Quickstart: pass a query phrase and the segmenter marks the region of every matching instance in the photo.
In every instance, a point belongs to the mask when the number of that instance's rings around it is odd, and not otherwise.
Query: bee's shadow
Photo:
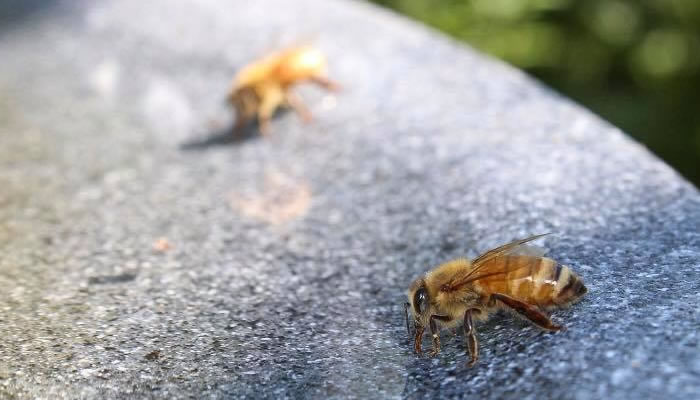
[[[206,137],[185,142],[179,145],[179,149],[187,151],[204,150],[208,148],[217,146],[240,145],[247,141],[260,136],[259,129],[257,123],[251,123],[239,129],[235,129],[234,124],[220,129],[210,131]]]
[[[203,150],[211,147],[233,145],[240,145],[249,140],[262,136],[257,119],[253,119],[237,129],[234,123],[224,128],[216,129],[209,132],[209,135],[202,139],[192,140],[181,144],[179,148],[186,151]],[[290,111],[287,107],[276,110],[273,116],[273,120],[279,119]]]

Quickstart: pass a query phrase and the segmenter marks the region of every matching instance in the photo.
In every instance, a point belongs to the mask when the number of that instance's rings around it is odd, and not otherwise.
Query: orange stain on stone
[[[255,192],[242,195],[234,194],[231,198],[231,205],[233,209],[248,217],[258,219],[273,225],[283,224],[306,215],[311,206],[312,192],[308,183],[303,181],[297,181],[286,175],[276,171],[272,172],[268,171],[265,175],[264,182],[261,189]]]
[[[164,252],[168,250],[172,247],[168,239],[163,237],[161,237],[154,242],[153,245],[154,250],[158,251],[159,252]]]

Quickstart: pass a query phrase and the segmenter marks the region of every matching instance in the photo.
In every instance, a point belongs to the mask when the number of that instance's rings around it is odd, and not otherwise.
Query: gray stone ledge
[[[334,0],[270,0],[245,2],[108,0],[51,3],[0,29],[0,398],[368,398],[431,397],[623,399],[636,398],[690,399],[700,397],[700,195],[692,185],[617,129],[521,73],[412,22],[364,3]],[[591,292],[581,303],[553,315],[568,331],[550,336],[504,314],[478,326],[483,355],[476,367],[468,369],[461,339],[444,334],[444,351],[435,359],[416,358],[406,342],[401,305],[408,282],[439,262],[479,252],[513,238],[549,231],[558,233],[545,241],[552,255],[581,273]],[[300,89],[317,117],[314,124],[305,125],[289,112],[273,120],[273,136],[222,144],[212,139],[232,121],[221,100],[236,69],[263,53],[301,38],[310,38],[330,56],[330,74],[347,88],[334,97],[309,87]],[[173,247],[160,253],[151,246],[163,236]]]

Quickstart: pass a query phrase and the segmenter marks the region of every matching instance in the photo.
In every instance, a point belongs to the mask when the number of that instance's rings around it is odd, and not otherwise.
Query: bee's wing
[[[514,241],[486,252],[482,254],[472,261],[470,272],[466,275],[457,277],[447,284],[443,286],[442,291],[451,291],[458,290],[465,285],[476,280],[491,276],[508,272],[505,266],[501,268],[488,268],[482,271],[485,265],[490,264],[495,266],[500,264],[489,263],[501,256],[510,255],[524,255],[540,257],[547,250],[534,246],[522,246],[526,243],[540,238],[550,233],[533,236],[526,238]]]
[[[536,257],[543,257],[548,251],[548,249],[544,247],[528,244],[523,244],[515,247],[505,252],[504,255],[522,255]]]
[[[478,268],[480,264],[487,262],[487,261],[505,254],[522,254],[517,251],[520,249],[527,248],[533,246],[521,246],[527,243],[550,234],[548,233],[544,234],[536,235],[530,237],[514,241],[486,252],[482,254],[472,261],[472,266],[474,270]]]
[[[520,278],[524,278],[531,273],[531,267],[535,261],[539,261],[542,259],[538,256],[520,255],[506,255],[491,259],[480,265],[479,272],[470,275],[469,277],[462,280],[458,288],[465,288],[467,284],[481,281],[496,282],[503,281],[507,279],[511,279],[515,276]],[[519,272],[514,274],[515,270]]]

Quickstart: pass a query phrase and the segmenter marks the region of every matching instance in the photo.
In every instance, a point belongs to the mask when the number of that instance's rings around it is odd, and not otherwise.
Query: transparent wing
[[[504,255],[522,255],[536,257],[542,257],[548,252],[547,248],[530,244],[527,245],[524,244],[517,246],[510,250],[504,253]]]
[[[512,251],[517,251],[517,249],[523,247],[524,244],[535,240],[550,234],[546,233],[514,241],[504,245],[488,251],[482,254],[472,261],[473,269],[477,269],[479,265],[491,259],[498,257],[502,255],[507,254]]]

